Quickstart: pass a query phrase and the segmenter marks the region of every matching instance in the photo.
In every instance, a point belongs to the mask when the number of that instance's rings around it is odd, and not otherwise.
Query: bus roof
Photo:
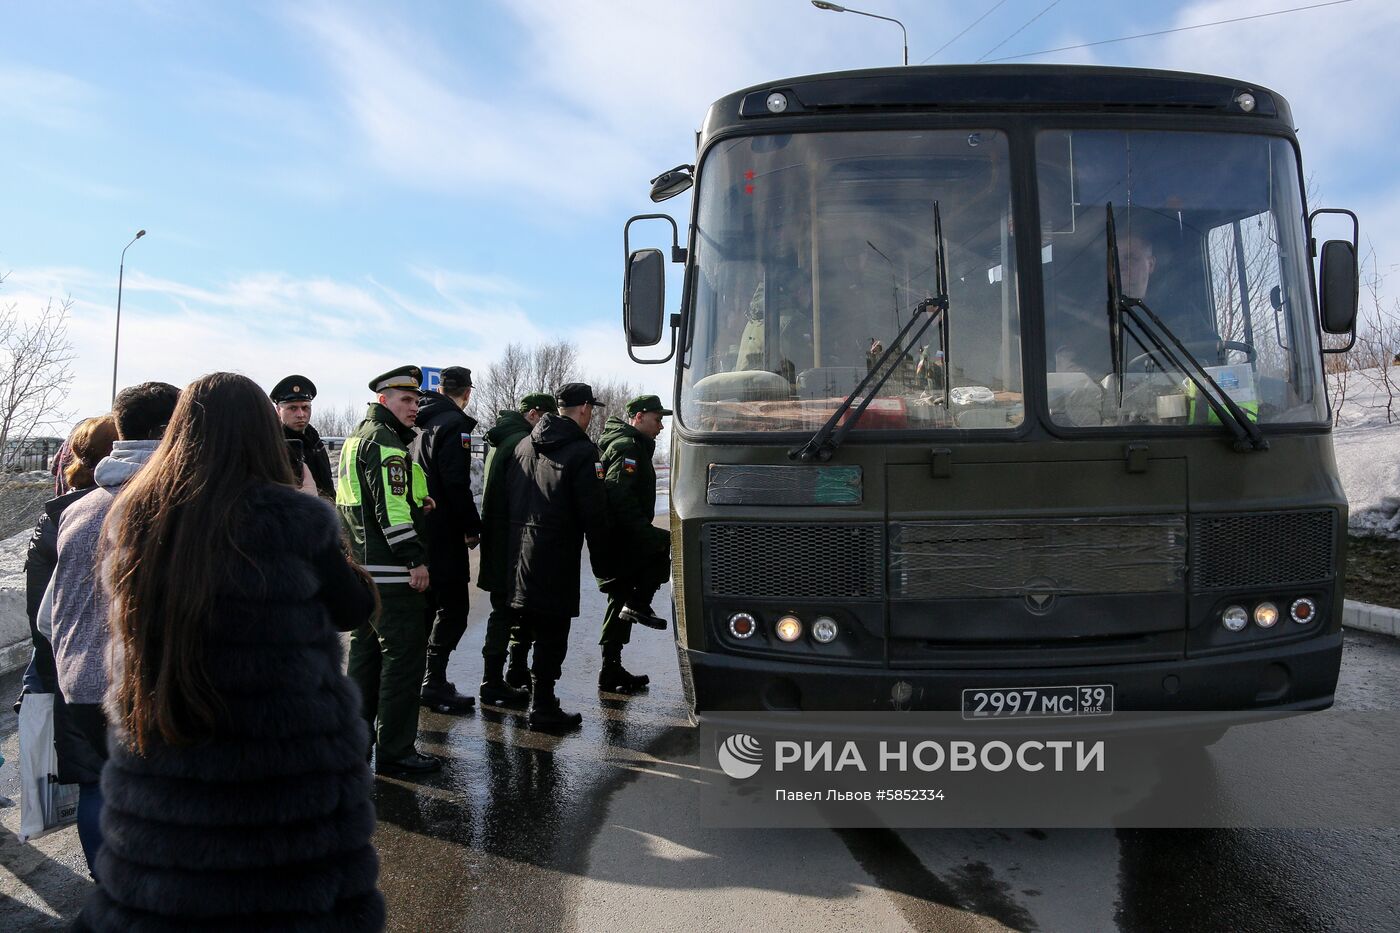
[[[1105,113],[1144,112],[1245,116],[1292,125],[1291,112],[1284,98],[1269,89],[1235,79],[1183,72],[1089,66],[1005,64],[995,65],[897,67],[821,74],[777,80],[732,93],[712,104],[703,132],[706,137],[731,127],[751,126],[761,120],[776,121],[798,115],[857,113],[921,113],[1049,110]],[[767,99],[776,91],[786,97],[786,110],[772,112]],[[1242,108],[1239,97],[1247,92],[1255,99],[1252,111]]]

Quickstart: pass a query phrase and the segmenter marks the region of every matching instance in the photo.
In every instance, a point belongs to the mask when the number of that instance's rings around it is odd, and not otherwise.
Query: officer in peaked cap
[[[303,375],[295,374],[286,377],[277,383],[269,394],[276,407],[283,428],[294,470],[300,479],[302,464],[310,475],[320,496],[331,500],[335,499],[335,488],[328,453],[319,433],[310,423],[313,401],[318,393],[315,384]]]
[[[347,671],[361,691],[364,714],[376,743],[375,766],[380,773],[415,774],[439,769],[442,762],[415,749],[421,685],[424,677],[428,637],[424,593],[429,586],[427,531],[424,516],[435,507],[427,491],[426,475],[410,450],[418,417],[421,370],[409,364],[379,375],[368,383],[376,395],[358,429],[346,440],[338,465],[337,507],[348,533],[352,555],[377,586],[382,607],[377,621],[363,624],[352,633]]]
[[[664,630],[667,621],[656,615],[651,605],[656,593],[670,576],[670,533],[653,526],[656,497],[656,478],[653,462],[657,438],[663,429],[662,418],[672,414],[656,395],[644,395],[630,400],[623,415],[613,415],[605,424],[599,444],[608,508],[615,527],[616,546],[630,558],[618,564],[621,576],[599,579],[599,587],[608,597],[600,639],[602,662],[598,682],[600,690],[632,693],[648,685],[649,677],[628,672],[620,661],[634,623]]]

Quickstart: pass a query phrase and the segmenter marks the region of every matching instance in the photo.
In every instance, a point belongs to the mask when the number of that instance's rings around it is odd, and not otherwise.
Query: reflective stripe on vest
[[[336,504],[342,506],[357,506],[361,504],[361,491],[357,468],[361,438],[352,436],[345,440],[339,461],[337,483]]]

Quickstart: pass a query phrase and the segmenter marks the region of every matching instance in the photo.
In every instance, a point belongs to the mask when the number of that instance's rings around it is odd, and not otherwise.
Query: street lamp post
[[[823,0],[812,0],[812,5],[820,10],[842,13],[846,12],[878,19],[894,23],[900,27],[903,35],[903,65],[908,66],[908,60],[907,30],[902,22],[896,19],[858,10],[848,8]]]
[[[124,258],[126,250],[139,239],[147,234],[145,230],[141,228],[122,251],[119,272],[119,281],[114,346],[113,376],[112,385],[112,401],[114,405],[117,392],[117,369],[118,363],[122,290],[124,274]]]

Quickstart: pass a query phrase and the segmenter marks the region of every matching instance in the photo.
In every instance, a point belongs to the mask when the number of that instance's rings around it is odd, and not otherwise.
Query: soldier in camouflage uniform
[[[429,583],[423,516],[434,504],[427,494],[425,475],[409,450],[417,415],[421,370],[415,366],[403,366],[373,379],[368,386],[378,395],[357,430],[345,441],[338,467],[337,507],[349,536],[353,557],[372,578],[378,589],[382,606],[378,619],[355,630],[351,636],[348,673],[361,690],[365,715],[377,746],[376,770],[382,773],[412,774],[438,770],[442,762],[415,749],[420,687],[424,677],[428,632],[423,594]]]
[[[663,429],[662,418],[672,414],[655,394],[635,398],[626,406],[626,418],[610,416],[599,439],[609,512],[615,522],[617,547],[630,556],[623,577],[599,580],[600,589],[608,595],[600,641],[603,659],[598,682],[601,690],[631,693],[649,685],[648,676],[630,674],[621,663],[622,648],[629,642],[633,622],[663,630],[667,623],[652,610],[651,603],[658,589],[670,576],[670,534],[653,525],[656,495],[656,476],[653,461],[657,437]]]

